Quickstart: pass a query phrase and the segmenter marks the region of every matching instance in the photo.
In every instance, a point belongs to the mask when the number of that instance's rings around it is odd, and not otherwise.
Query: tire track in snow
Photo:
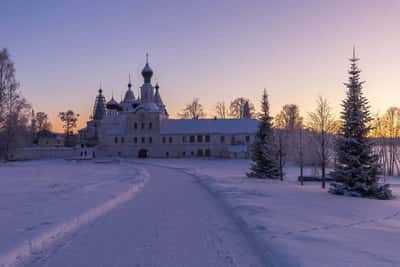
[[[117,207],[134,198],[144,187],[150,178],[148,172],[141,168],[138,173],[138,174],[143,180],[139,183],[131,185],[128,190],[97,206],[83,213],[76,217],[56,226],[48,231],[31,240],[26,241],[19,246],[0,256],[0,267],[12,267],[17,266],[27,261],[33,257],[40,257],[46,250],[50,248],[59,241],[78,230],[83,226],[107,214]]]

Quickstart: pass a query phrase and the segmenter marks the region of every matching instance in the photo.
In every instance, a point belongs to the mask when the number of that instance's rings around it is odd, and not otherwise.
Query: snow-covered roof
[[[110,101],[107,102],[107,106],[118,106],[119,105],[117,101],[112,97]]]
[[[135,112],[141,109],[144,109],[149,112],[160,112],[162,111],[159,106],[152,102],[142,102],[139,106],[134,109],[134,113]]]
[[[123,102],[128,103],[132,103],[136,101],[134,94],[130,87],[128,87],[130,88],[126,91]]]
[[[160,130],[161,134],[190,134],[203,133],[224,134],[228,134],[255,133],[257,130],[258,124],[257,120],[253,119],[189,119],[166,119],[161,121],[161,128]]]

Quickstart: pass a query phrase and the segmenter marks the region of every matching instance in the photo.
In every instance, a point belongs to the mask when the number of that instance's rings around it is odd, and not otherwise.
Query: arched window
[[[169,143],[172,143],[172,137],[169,137]]]
[[[121,143],[124,143],[124,137],[121,137]]]
[[[137,137],[134,137],[133,140],[135,144],[136,144],[138,140]]]
[[[152,137],[149,137],[149,142],[151,145],[152,141]]]
[[[116,143],[117,145],[118,141],[118,137],[114,137],[114,143]]]
[[[134,126],[135,131],[138,127],[137,123],[135,121]]]
[[[145,137],[142,137],[141,140],[142,143],[145,143]]]
[[[152,123],[150,121],[149,125],[149,129],[152,129]]]
[[[141,125],[141,129],[144,129],[145,127],[145,125],[142,121]]]

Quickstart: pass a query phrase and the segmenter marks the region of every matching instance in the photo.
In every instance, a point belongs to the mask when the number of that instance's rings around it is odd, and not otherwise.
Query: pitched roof
[[[161,121],[161,125],[160,130],[161,134],[195,134],[199,133],[222,134],[227,134],[256,133],[258,125],[258,121],[254,119],[190,119],[166,119]]]

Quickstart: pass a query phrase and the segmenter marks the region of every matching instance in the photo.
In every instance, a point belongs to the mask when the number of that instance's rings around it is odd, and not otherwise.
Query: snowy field
[[[191,188],[190,182],[178,183],[179,177],[172,172],[163,172],[151,170],[151,165],[162,166],[191,175],[200,183],[196,186],[207,188],[215,197],[215,201],[227,204],[231,209],[235,222],[251,230],[248,233],[265,255],[271,265],[280,266],[400,266],[400,255],[397,250],[400,243],[400,178],[387,178],[398,198],[394,200],[386,201],[354,198],[332,195],[321,189],[320,183],[307,183],[301,187],[296,180],[298,169],[293,165],[286,169],[286,177],[284,181],[261,180],[245,178],[245,174],[250,162],[246,160],[162,159],[135,160],[130,159],[99,164],[89,161],[77,162],[60,160],[44,161],[14,162],[0,165],[0,266],[12,266],[30,256],[41,255],[41,251],[57,245],[57,241],[73,234],[83,226],[101,229],[101,224],[96,225],[97,219],[125,203],[147,202],[143,199],[134,198],[142,188],[147,188],[146,199],[151,198],[157,190],[166,190],[173,194]],[[184,197],[189,203],[200,200],[201,192],[193,191]],[[171,207],[153,207],[153,212],[160,210],[171,212]],[[175,187],[167,188],[174,178]],[[85,244],[86,236],[81,236],[79,240],[83,240],[81,244]],[[159,176],[157,180],[148,173],[155,173]],[[171,235],[177,230],[168,226]],[[149,210],[142,214],[152,217]],[[135,208],[143,210],[144,203]],[[168,214],[160,214],[168,221]],[[168,197],[160,194],[155,199]],[[92,232],[97,236],[102,230]],[[107,220],[113,225],[112,217]],[[172,221],[171,225],[180,224]],[[198,194],[196,199],[192,193]],[[311,170],[305,172],[310,174]]]
[[[250,162],[246,160],[159,160],[144,161],[148,164],[155,164],[179,169],[194,175],[198,178],[218,196],[227,202],[233,209],[239,220],[244,222],[251,230],[257,240],[262,244],[263,248],[268,255],[275,255],[270,262],[279,265],[283,263],[292,266],[400,266],[400,256],[398,248],[400,244],[400,178],[387,178],[386,181],[390,183],[397,199],[388,201],[355,198],[332,195],[321,189],[320,183],[306,183],[302,188],[296,180],[299,169],[293,166],[286,168],[286,181],[277,181],[250,179],[245,177],[245,172],[248,168]]]
[[[121,204],[131,199],[143,185],[147,178],[144,170],[127,163],[112,162],[94,163],[90,161],[77,162],[73,161],[55,160],[47,161],[14,162],[0,165],[0,266],[10,266],[14,265],[28,256],[34,255],[54,244],[57,240],[75,232],[81,226],[89,224]]]

